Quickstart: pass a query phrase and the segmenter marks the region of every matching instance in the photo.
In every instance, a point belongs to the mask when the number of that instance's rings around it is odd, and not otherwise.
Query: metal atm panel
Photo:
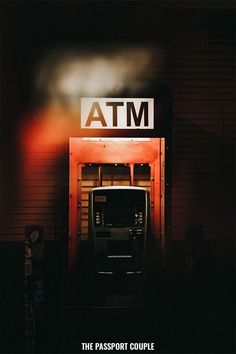
[[[145,188],[129,186],[131,187],[114,186],[112,187],[106,187],[94,188],[90,193],[89,213],[90,229],[90,237],[95,265],[96,272],[99,274],[110,274],[122,272],[129,274],[142,273],[144,266],[145,245],[149,226],[149,209],[150,205],[148,192]]]

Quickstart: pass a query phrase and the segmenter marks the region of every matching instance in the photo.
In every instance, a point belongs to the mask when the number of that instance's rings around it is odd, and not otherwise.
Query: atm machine
[[[95,262],[95,270],[97,274],[113,274],[123,272],[127,274],[138,274],[144,271],[145,246],[149,223],[149,193],[145,188],[130,186],[111,186],[109,187],[102,187],[94,188],[90,193],[90,233],[91,241]]]
[[[112,186],[108,187],[100,187],[92,189],[90,193],[89,208],[89,215],[91,255],[93,262],[93,270],[97,285],[97,289],[105,289],[105,293],[110,292],[110,303],[114,305],[114,297],[118,303],[123,299],[131,299],[128,303],[133,302],[133,298],[137,293],[137,287],[140,287],[144,279],[145,265],[145,251],[149,225],[149,193],[146,188],[130,186]]]

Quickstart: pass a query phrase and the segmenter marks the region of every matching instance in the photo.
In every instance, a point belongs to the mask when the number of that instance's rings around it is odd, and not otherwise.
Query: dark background
[[[234,72],[235,36],[235,3],[226,1],[155,1],[131,1],[46,2],[1,1],[1,172],[2,181],[1,188],[1,294],[1,352],[24,352],[23,330],[24,258],[24,220],[17,224],[15,206],[19,201],[17,178],[21,170],[17,136],[18,126],[32,107],[34,70],[41,57],[52,47],[63,44],[88,43],[99,45],[105,42],[132,44],[149,43],[164,53],[158,80],[173,91],[172,160],[171,164],[172,178],[169,194],[171,201],[171,221],[167,245],[167,263],[161,271],[161,292],[158,278],[151,289],[152,309],[108,311],[83,307],[64,308],[63,290],[66,255],[67,225],[61,221],[67,212],[66,208],[56,208],[50,225],[45,226],[46,239],[44,259],[45,279],[45,320],[37,352],[79,352],[81,340],[105,339],[124,340],[127,335],[139,341],[158,341],[158,352],[233,352],[234,304],[234,202],[235,180],[234,176],[235,108],[234,98],[235,80]],[[67,200],[67,188],[57,194],[57,204]],[[81,245],[81,262],[86,270],[86,245]],[[194,264],[193,271],[189,277],[186,264],[189,257],[193,259]],[[59,186],[69,177],[63,174],[55,184]],[[61,166],[67,166],[67,159],[63,158],[57,172]],[[102,315],[104,328],[99,324]]]

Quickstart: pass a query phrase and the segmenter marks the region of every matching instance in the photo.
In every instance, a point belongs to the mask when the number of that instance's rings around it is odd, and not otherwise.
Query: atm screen
[[[141,190],[127,189],[122,190],[122,189],[117,190],[113,189],[102,190],[96,191],[94,196],[95,206],[94,210],[95,216],[96,221],[96,217],[101,226],[106,227],[125,227],[134,226],[139,224],[143,225],[144,221],[145,201],[145,191]]]
[[[121,206],[122,207],[112,208],[106,208],[104,211],[104,220],[105,226],[110,227],[124,227],[134,225],[135,221],[135,214],[137,213],[137,209],[135,208],[128,208],[124,206],[123,207]]]

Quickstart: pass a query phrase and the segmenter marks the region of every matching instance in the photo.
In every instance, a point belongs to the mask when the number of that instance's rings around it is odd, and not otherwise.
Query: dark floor
[[[220,262],[214,262],[208,256],[198,261],[191,276],[180,276],[176,270],[181,269],[180,262],[174,262],[173,267],[165,271],[164,279],[158,275],[152,274],[148,279],[138,282],[142,286],[137,286],[139,296],[133,298],[129,292],[116,294],[112,301],[112,286],[109,296],[104,298],[104,294],[109,293],[109,287],[97,288],[97,294],[92,296],[87,269],[89,260],[86,254],[86,246],[82,250],[78,261],[80,266],[77,281],[71,301],[65,296],[63,284],[65,279],[64,268],[64,252],[61,244],[48,243],[45,248],[45,297],[44,306],[42,310],[43,318],[36,323],[36,330],[35,351],[43,353],[81,353],[81,342],[120,342],[125,343],[136,342],[140,343],[155,342],[155,353],[235,353],[234,340],[234,270],[231,264],[227,264]],[[1,353],[14,353],[25,352],[24,327],[24,266],[24,246],[20,244],[14,247],[1,246],[1,313]]]

